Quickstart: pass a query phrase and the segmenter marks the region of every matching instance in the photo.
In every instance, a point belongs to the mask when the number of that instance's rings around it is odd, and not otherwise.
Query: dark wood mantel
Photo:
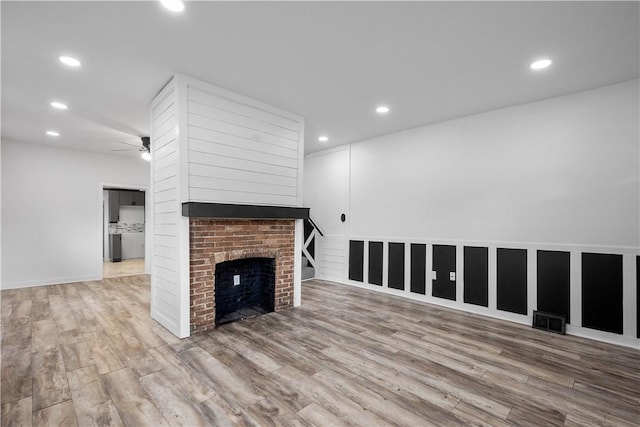
[[[182,204],[182,215],[186,217],[217,218],[252,219],[309,219],[309,208],[280,206],[247,205],[241,204],[207,203],[195,202],[186,202]]]

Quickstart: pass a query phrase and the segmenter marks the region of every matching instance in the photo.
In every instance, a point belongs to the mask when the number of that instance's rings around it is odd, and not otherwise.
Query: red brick
[[[199,218],[190,220],[190,275],[192,308],[190,315],[192,332],[202,332],[214,328],[215,299],[214,284],[215,279],[214,270],[215,263],[236,259],[260,256],[276,258],[275,309],[280,310],[292,306],[294,250],[294,238],[295,222],[291,220],[261,220],[211,219]],[[199,305],[193,305],[194,299]]]

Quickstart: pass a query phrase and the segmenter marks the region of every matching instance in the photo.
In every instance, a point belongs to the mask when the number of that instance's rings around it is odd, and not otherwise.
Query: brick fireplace
[[[273,306],[275,312],[293,306],[295,246],[295,219],[234,219],[191,217],[189,221],[190,253],[190,333],[203,332],[214,328],[216,323],[215,273],[217,264],[229,261],[254,258],[274,259],[275,269],[274,297]]]
[[[302,206],[304,147],[304,118],[245,96],[184,75],[175,75],[158,93],[151,103],[151,192],[153,221],[149,244],[153,247],[150,304],[151,316],[179,338],[186,338],[192,333],[215,328],[215,284],[216,264],[241,259],[268,259],[268,282],[265,301],[274,299],[273,304],[264,304],[266,311],[301,305],[303,221],[309,218],[309,209]],[[245,295],[255,274],[242,269],[244,279],[231,293]],[[228,275],[221,274],[219,296],[228,290]],[[221,307],[234,298],[221,298]],[[238,272],[230,276],[234,287]]]

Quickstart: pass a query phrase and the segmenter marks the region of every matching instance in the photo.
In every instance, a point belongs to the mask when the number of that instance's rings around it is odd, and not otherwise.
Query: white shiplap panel
[[[172,103],[163,111],[156,117],[152,120],[152,125],[154,129],[160,129],[167,121],[171,121],[175,122],[174,117],[176,112],[175,103]]]
[[[159,161],[160,160],[176,152],[176,146],[177,144],[175,138],[170,140],[166,144],[160,147],[156,147],[156,149],[154,153],[155,157],[155,159]]]
[[[194,114],[188,114],[188,120],[189,126],[193,126],[241,137],[248,139],[253,139],[280,146],[287,148],[294,149],[298,149],[298,141],[254,130],[241,126],[218,120],[214,117],[206,117]]]
[[[174,177],[170,177],[165,179],[160,180],[156,180],[156,184],[155,182],[156,188],[156,192],[161,192],[167,190],[175,189],[176,185],[176,178]]]
[[[258,119],[267,123],[273,124],[294,131],[298,131],[298,122],[290,118],[282,116],[263,109],[216,94],[211,94],[200,89],[188,86],[188,96],[189,100],[220,109],[231,112],[254,119]]]
[[[321,274],[321,275],[325,273],[329,270],[332,270],[341,272],[339,276],[341,278],[343,278],[344,274],[344,269],[347,260],[346,259],[342,261],[344,262],[320,262],[318,263]]]
[[[153,260],[152,274],[154,274],[158,277],[164,279],[167,284],[174,283],[175,291],[177,293],[177,287],[175,287],[175,283],[177,283],[178,277],[178,272],[168,269],[156,264],[157,263],[157,259],[155,256]],[[173,286],[172,288],[167,288],[174,290]]]
[[[227,168],[251,172],[255,172],[280,176],[297,178],[297,169],[264,163],[257,161],[224,157],[194,151],[189,153],[190,175],[211,176],[205,171],[209,168]]]
[[[187,85],[187,102],[186,106],[189,183],[189,201],[287,206],[299,206],[302,157],[301,149],[304,129],[302,118],[237,94],[191,80]]]
[[[220,132],[197,127],[192,126],[188,127],[189,137],[198,140],[218,143],[275,155],[281,156],[286,158],[297,159],[298,155],[297,149],[288,148],[273,144],[254,138],[249,139]]]
[[[345,241],[343,236],[339,235],[334,236],[330,235],[326,235],[317,240],[318,244],[316,260],[318,265],[318,278],[323,279],[344,280],[346,265],[347,262]]]
[[[176,141],[176,134],[175,127],[173,131],[170,130],[163,135],[162,136],[158,136],[153,142],[153,149],[156,151],[161,148],[165,146],[165,145]]]
[[[198,152],[238,159],[243,159],[297,169],[297,159],[289,158],[274,154],[266,153],[219,143],[211,142],[196,139],[189,137],[189,148],[191,152]]]
[[[175,222],[176,212],[162,213],[160,213],[156,212],[153,217],[154,219],[154,224],[174,224]]]
[[[152,178],[153,246],[151,285],[151,306],[152,316],[176,335],[180,335],[180,272],[180,254],[177,249],[179,244],[178,225],[181,218],[178,202],[179,187],[178,170],[178,143],[176,130],[178,123],[177,90],[173,79],[152,102],[151,127]]]
[[[177,154],[174,152],[160,159],[153,159],[153,165],[152,165],[154,172],[157,172],[168,167],[174,166],[177,167]],[[155,156],[155,152],[156,151],[152,152],[152,157]]]
[[[176,202],[171,201],[163,202],[158,202],[156,201],[153,206],[153,209],[155,213],[177,213],[177,207],[175,203]]]
[[[154,231],[156,235],[172,236],[176,236],[178,235],[177,226],[175,223],[173,224],[154,224]]]
[[[154,120],[158,117],[169,108],[176,103],[176,97],[175,90],[173,86],[167,88],[167,90],[157,96],[152,103],[152,120]],[[151,127],[154,128],[154,126]]]
[[[154,176],[155,181],[158,181],[163,180],[169,178],[175,178],[177,175],[177,165],[175,164],[171,164],[169,165],[168,165],[163,169],[155,171]]]
[[[323,248],[329,249],[333,249],[344,250],[346,247],[345,238],[341,235],[325,235],[322,240],[322,244]]]
[[[329,250],[323,250],[322,253],[322,258],[323,262],[336,264],[341,263],[343,263],[345,259],[345,255],[344,254]]]
[[[293,187],[297,186],[297,181],[296,177],[283,176],[257,172],[219,167],[207,167],[201,168],[202,165],[193,164],[191,168],[191,177],[197,177],[202,176],[210,178],[215,178],[228,179],[240,181],[268,184],[280,186]],[[203,172],[203,174],[199,174],[199,172]]]
[[[155,295],[155,302],[157,310],[161,313],[161,317],[158,321],[166,321],[174,323],[177,322],[177,309],[173,300],[175,298],[168,295],[165,295],[162,291],[158,291],[157,295]]]
[[[171,298],[175,298],[176,295],[174,286],[168,281],[166,279],[160,278],[158,281],[158,287],[160,291],[166,295]]]
[[[178,251],[176,247],[172,247],[159,245],[155,245],[154,248],[154,256],[161,256],[166,258],[170,258],[176,260],[178,260],[178,255],[179,257]]]
[[[225,110],[190,101],[188,104],[188,113],[206,117],[213,117],[223,122],[236,125],[262,133],[273,135],[295,141],[299,140],[297,130],[292,130],[279,126],[268,123],[264,121]]]
[[[213,178],[196,176],[192,176],[190,179],[191,188],[196,188],[213,189],[240,192],[259,193],[274,195],[278,195],[295,197],[297,189],[296,187],[286,186],[281,186],[263,183],[250,182],[220,178]]]
[[[162,317],[159,319],[162,323],[164,321],[173,323],[177,322],[178,315],[178,311],[174,301],[175,301],[176,297],[158,285],[157,290],[155,297],[155,302],[158,306],[158,310],[162,313]]]
[[[176,259],[173,259],[161,256],[158,254],[154,254],[154,264],[155,266],[164,270],[173,272],[177,273],[177,264]]]
[[[175,321],[177,313],[175,305],[173,302],[176,297],[159,285],[156,290],[157,290],[155,297],[155,303],[159,305],[159,308],[164,312],[166,317]]]
[[[155,247],[159,246],[163,246],[168,247],[177,248],[178,242],[178,240],[176,236],[175,236],[156,235],[154,245]]]
[[[175,114],[170,120],[166,120],[162,125],[155,130],[155,135],[157,135],[157,139],[159,140],[164,137],[168,135],[172,135],[175,137],[176,132],[175,131],[177,123],[175,119]]]
[[[258,193],[240,193],[232,191],[228,191],[192,188],[190,190],[191,195],[190,199],[195,202],[206,202],[244,204],[274,205],[279,206],[295,206],[297,201],[296,197],[273,195],[269,195]]]
[[[344,266],[347,261],[347,257],[330,257],[323,253],[322,255],[321,253],[322,259],[322,260],[319,265],[328,266]]]
[[[167,291],[163,287],[158,287],[157,292],[156,298],[156,302],[168,318],[175,322],[177,319],[177,309],[174,302],[176,297],[172,293]]]
[[[177,190],[176,188],[172,188],[167,190],[159,191],[154,193],[154,201],[158,202],[175,201],[177,200]]]

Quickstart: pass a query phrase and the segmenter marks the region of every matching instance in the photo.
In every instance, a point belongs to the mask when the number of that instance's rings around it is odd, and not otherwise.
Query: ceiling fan
[[[115,142],[126,145],[132,148],[115,149],[111,149],[112,152],[125,151],[132,151],[136,150],[140,152],[143,159],[149,162],[151,158],[150,151],[150,137],[146,136],[141,136],[140,138],[142,146],[128,142],[120,141]]]

